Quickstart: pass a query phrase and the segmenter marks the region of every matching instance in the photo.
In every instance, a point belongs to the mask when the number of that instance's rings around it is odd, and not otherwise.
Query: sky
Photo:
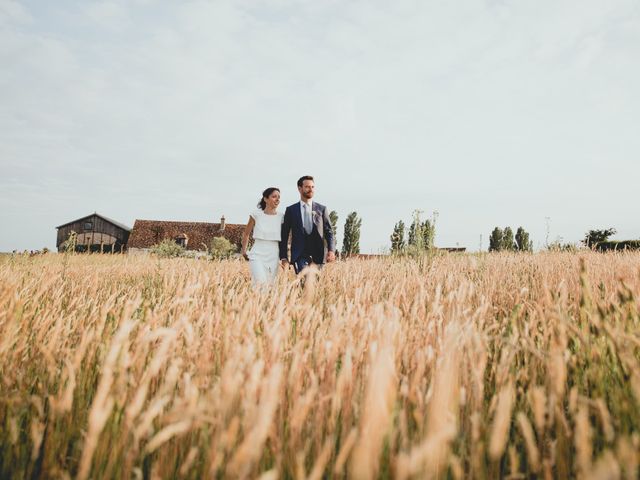
[[[282,208],[298,200],[296,181],[302,174],[316,177],[316,200],[339,213],[339,245],[346,215],[355,210],[362,219],[360,251],[375,254],[390,246],[389,237],[397,220],[410,224],[413,210],[420,210],[424,219],[436,216],[436,245],[486,249],[493,227],[525,227],[537,249],[549,241],[578,242],[588,229],[615,227],[619,239],[640,239],[637,191],[640,171],[640,3],[634,0],[393,0],[266,0],[164,1],[142,0],[0,1],[0,251],[55,248],[56,226],[95,212],[133,227],[135,219],[198,221],[245,223],[265,188],[276,185],[282,192]]]

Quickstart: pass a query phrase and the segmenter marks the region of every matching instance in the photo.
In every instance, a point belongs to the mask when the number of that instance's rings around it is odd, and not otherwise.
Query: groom
[[[286,208],[281,230],[280,253],[281,265],[286,268],[289,262],[287,252],[288,240],[290,232],[292,236],[291,247],[291,262],[294,266],[295,272],[299,273],[312,263],[321,266],[325,263],[325,241],[327,249],[326,261],[331,262],[335,260],[335,240],[327,208],[313,200],[315,186],[313,176],[303,176],[297,182],[298,190],[300,194],[300,201]]]

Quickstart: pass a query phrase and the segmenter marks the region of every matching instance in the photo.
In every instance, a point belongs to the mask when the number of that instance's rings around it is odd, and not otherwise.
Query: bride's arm
[[[244,258],[248,260],[247,252],[247,248],[249,237],[252,231],[255,224],[254,217],[250,216],[246,226],[245,227],[242,238],[242,248],[241,253]]]

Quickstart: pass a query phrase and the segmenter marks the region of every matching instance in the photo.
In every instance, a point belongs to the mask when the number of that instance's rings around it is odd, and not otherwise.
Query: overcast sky
[[[331,0],[161,1],[26,1],[0,0],[0,250],[55,248],[56,226],[96,211],[132,227],[135,219],[202,221],[244,223],[266,186],[281,187],[283,207],[297,200],[296,178],[307,173],[316,176],[316,200],[340,213],[339,243],[345,217],[355,209],[362,218],[361,251],[374,253],[387,246],[395,221],[410,222],[413,209],[421,209],[425,218],[438,211],[436,245],[479,249],[495,226],[525,227],[538,248],[546,241],[548,223],[550,240],[578,241],[589,228],[617,227],[617,238],[640,238],[638,188],[640,169],[640,3],[635,0],[455,0],[335,1]]]

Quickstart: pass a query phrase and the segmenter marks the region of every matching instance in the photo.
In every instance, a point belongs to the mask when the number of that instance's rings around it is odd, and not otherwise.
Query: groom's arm
[[[281,228],[281,239],[279,243],[279,256],[281,260],[288,260],[288,252],[287,254],[288,246],[289,234],[291,230],[291,220],[290,209],[286,208],[284,217],[283,222]]]

